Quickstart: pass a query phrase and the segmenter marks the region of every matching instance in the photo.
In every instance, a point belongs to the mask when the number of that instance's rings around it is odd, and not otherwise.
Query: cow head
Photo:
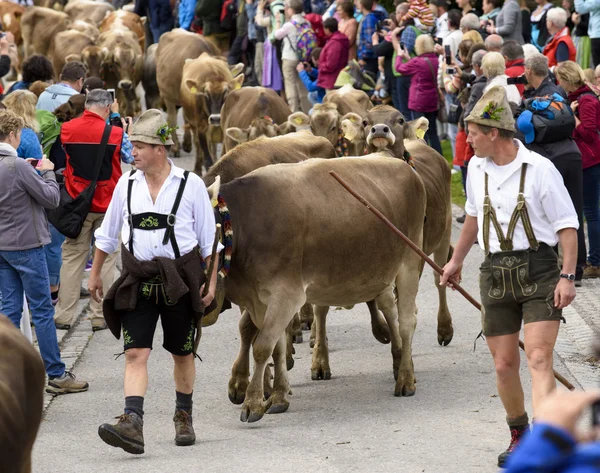
[[[221,122],[221,110],[226,98],[230,91],[241,88],[244,80],[244,74],[240,74],[229,81],[214,81],[206,82],[201,87],[195,79],[186,79],[186,86],[193,95],[194,93],[196,100],[196,106],[200,115],[208,116],[208,120],[209,126],[219,127]]]
[[[267,116],[255,118],[246,129],[241,129],[236,127],[228,128],[225,133],[231,139],[239,144],[240,143],[251,141],[263,136],[269,138],[281,135],[288,131],[288,124],[286,123],[279,125],[274,123],[272,118]]]
[[[89,77],[100,77],[101,71],[102,63],[104,59],[104,55],[103,50],[96,46],[88,46],[82,50],[81,56],[81,60],[85,65],[87,69],[87,73]]]
[[[364,119],[355,114],[348,114],[342,124],[342,128],[345,138],[353,142],[365,140],[369,154],[385,150],[391,151],[395,157],[402,157],[405,149],[404,140],[410,140],[421,139],[428,127],[428,121],[423,119],[407,122],[399,111],[392,107],[386,106],[377,106],[367,113]]]
[[[137,78],[141,72],[142,64],[142,57],[136,53],[134,49],[125,44],[119,44],[111,51],[106,47],[102,49],[103,63],[101,64],[116,76],[118,83],[118,88],[123,90],[126,94],[133,92],[137,82]]]

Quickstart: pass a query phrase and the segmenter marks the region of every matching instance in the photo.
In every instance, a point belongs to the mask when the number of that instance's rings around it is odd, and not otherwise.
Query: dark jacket
[[[394,49],[393,45],[390,41],[382,40],[378,45],[374,46],[374,52],[377,57],[384,57],[384,63],[385,85],[387,91],[391,93],[391,92],[395,87],[395,81],[393,80],[395,77],[393,71],[394,63],[393,65]]]
[[[203,35],[208,36],[216,34],[220,34],[224,32],[220,25],[220,18],[223,1],[221,0],[198,0],[195,9],[195,16],[202,19]]]
[[[479,100],[482,96],[487,82],[487,78],[483,75],[476,78],[472,84],[471,89],[469,100],[464,108],[464,112],[463,113],[465,118],[469,116],[475,105]]]
[[[322,50],[319,60],[319,72],[317,81],[317,85],[325,89],[333,89],[337,78],[342,69],[347,66],[350,47],[348,37],[341,32],[337,31],[330,36]]]
[[[525,145],[528,149],[537,153],[551,160],[551,161],[562,156],[567,156],[579,160],[581,159],[581,154],[578,147],[571,137],[566,139],[546,144],[531,143]],[[550,77],[546,77],[537,89],[533,89],[525,90],[522,103],[517,112],[516,117],[524,110],[524,101],[529,98],[546,96],[557,93],[566,99],[567,95],[563,89],[557,85],[553,83]],[[516,137],[525,144],[525,140],[523,134],[518,131]]]

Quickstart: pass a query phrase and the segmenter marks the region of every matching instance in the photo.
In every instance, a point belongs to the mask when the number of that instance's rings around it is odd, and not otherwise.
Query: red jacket
[[[569,94],[568,97],[569,102],[578,101],[578,106],[575,113],[576,117],[580,119],[580,124],[576,127],[573,134],[573,138],[581,153],[582,157],[582,167],[585,169],[595,165],[600,164],[600,137],[599,133],[600,125],[600,102],[596,96],[586,84],[576,91]]]
[[[94,165],[106,122],[103,118],[96,114],[86,110],[82,116],[63,124],[61,130],[61,140],[66,156],[66,169],[64,173],[65,187],[68,193],[74,198],[80,194],[90,183],[93,178]],[[106,212],[116,185],[122,174],[120,160],[121,144],[123,137],[123,130],[118,127],[113,127],[110,134],[91,207],[91,212],[100,213]]]
[[[342,69],[347,66],[348,62],[349,52],[350,47],[348,37],[341,32],[337,31],[330,36],[322,50],[319,61],[318,71],[317,86],[327,89],[333,89],[337,78]]]
[[[506,68],[505,73],[507,76],[512,78],[522,76],[524,73],[524,65],[525,61],[523,57],[515,60],[510,61],[506,61]],[[524,84],[515,84],[521,96],[523,96],[524,90]]]
[[[569,32],[569,30],[566,26],[565,28],[553,36],[550,42],[545,46],[543,50],[543,54],[547,57],[549,62],[548,67],[552,67],[557,65],[556,53],[559,43],[565,43],[568,48],[569,52],[569,56],[568,60],[572,61],[576,61],[576,49],[571,38]]]

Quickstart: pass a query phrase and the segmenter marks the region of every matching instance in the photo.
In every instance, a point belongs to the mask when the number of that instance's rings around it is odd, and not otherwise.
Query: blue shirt
[[[21,134],[21,141],[19,146],[17,150],[17,155],[22,158],[29,158],[42,159],[43,155],[42,148],[39,140],[34,130],[30,128],[23,128]]]
[[[324,88],[317,86],[318,69],[312,68],[310,75],[306,70],[300,71],[299,76],[309,93],[310,92],[317,92],[318,102],[321,104],[326,92]]]
[[[375,56],[373,51],[372,36],[376,32],[377,23],[379,20],[374,12],[371,12],[363,18],[359,27],[359,36],[357,42],[357,56],[359,60],[373,59]]]

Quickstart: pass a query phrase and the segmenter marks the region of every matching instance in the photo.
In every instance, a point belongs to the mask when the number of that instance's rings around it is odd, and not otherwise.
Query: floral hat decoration
[[[469,123],[474,123],[495,128],[511,131],[515,132],[515,123],[511,108],[506,97],[506,93],[503,87],[499,86],[495,86],[488,89],[477,103],[465,121]]]
[[[135,123],[130,136],[130,141],[134,142],[136,141],[156,145],[173,145],[172,135],[178,127],[170,127],[166,122],[166,118],[161,110],[153,109],[149,109],[143,113]]]

